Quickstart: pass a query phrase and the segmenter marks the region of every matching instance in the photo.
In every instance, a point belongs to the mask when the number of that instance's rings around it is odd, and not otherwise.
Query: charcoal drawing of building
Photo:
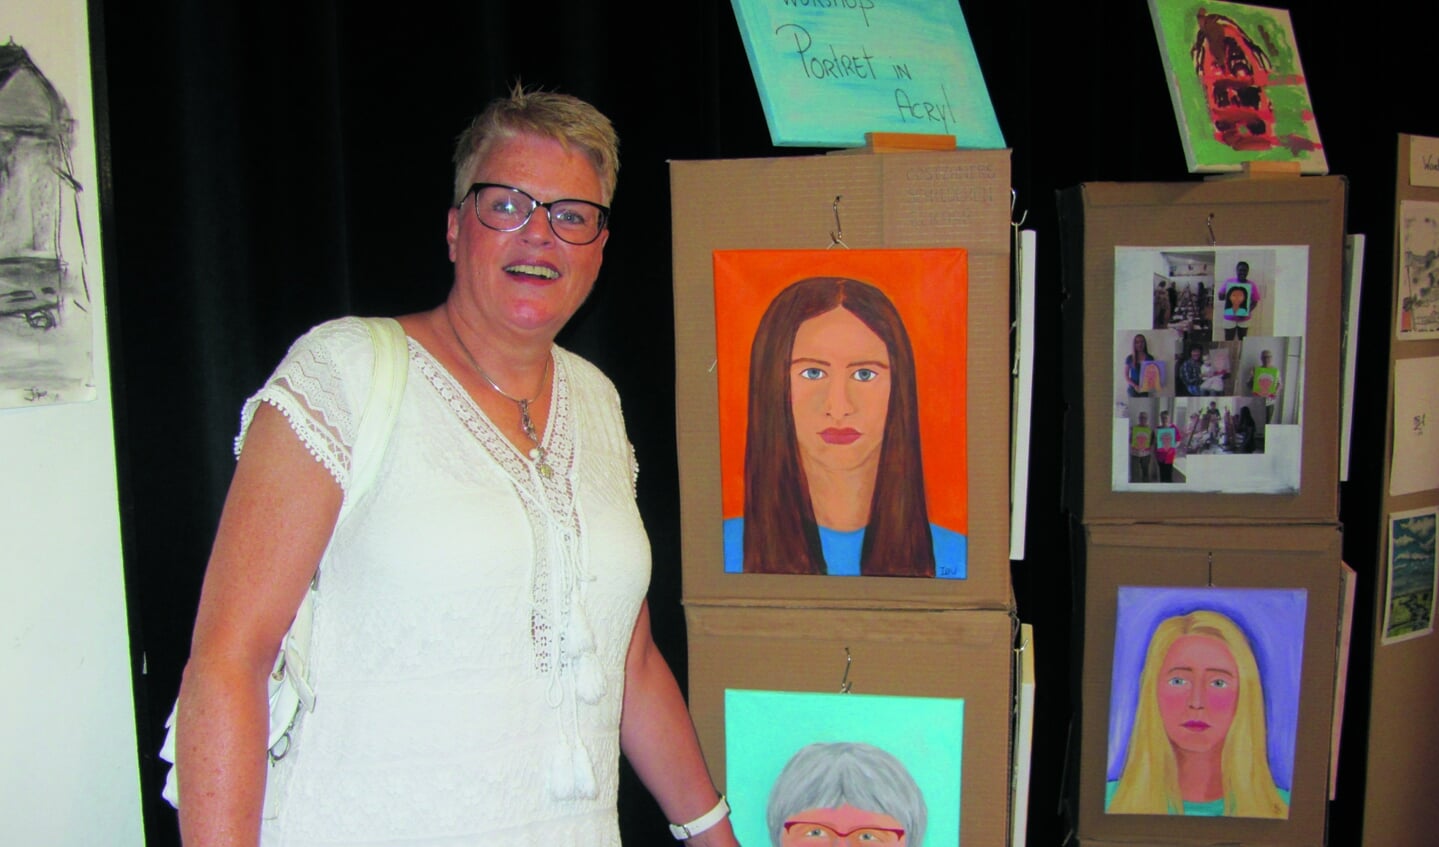
[[[69,161],[74,125],[64,100],[36,66],[24,48],[12,42],[0,47],[0,318],[21,318],[33,329],[46,330],[56,327],[63,306],[66,268],[61,248],[65,196],[76,188]]]

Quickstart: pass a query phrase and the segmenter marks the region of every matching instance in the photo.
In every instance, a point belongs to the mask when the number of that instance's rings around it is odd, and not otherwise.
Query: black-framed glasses
[[[610,213],[609,207],[588,201],[568,198],[541,202],[521,189],[497,183],[474,183],[465,196],[474,196],[476,217],[482,225],[497,231],[511,232],[521,229],[528,223],[537,208],[544,208],[551,228],[557,237],[570,244],[581,246],[594,242],[604,230]]]

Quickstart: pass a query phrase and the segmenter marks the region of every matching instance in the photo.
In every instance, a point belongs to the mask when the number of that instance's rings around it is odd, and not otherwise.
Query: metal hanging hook
[[[830,243],[826,249],[829,249],[837,245],[849,249],[847,244],[843,241],[842,227],[839,210],[839,206],[842,199],[842,195],[836,195],[832,205],[832,210],[835,222],[835,228],[830,234]]]
[[[1209,246],[1213,247],[1217,245],[1217,241],[1214,230],[1214,222],[1215,216],[1212,212],[1207,215],[1206,226],[1208,232]]]
[[[839,689],[840,693],[845,694],[850,693],[852,689],[852,682],[848,681],[849,673],[852,663],[852,656],[849,646],[844,646],[845,656],[845,665]]]
[[[1213,556],[1212,551],[1207,553],[1207,587],[1212,588],[1214,587],[1213,573]]]

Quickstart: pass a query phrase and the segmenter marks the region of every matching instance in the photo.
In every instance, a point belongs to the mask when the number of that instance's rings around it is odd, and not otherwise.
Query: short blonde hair
[[[521,135],[531,135],[558,141],[564,148],[579,151],[592,162],[601,183],[604,204],[610,204],[615,190],[619,167],[618,138],[610,120],[589,103],[570,95],[525,88],[517,83],[507,96],[493,100],[459,137],[454,156],[455,165],[454,204],[459,205],[468,193],[476,170],[496,143]]]
[[[1254,653],[1244,632],[1229,617],[1214,611],[1200,610],[1166,619],[1159,624],[1151,639],[1139,683],[1139,697],[1124,770],[1106,811],[1110,813],[1183,814],[1183,799],[1179,789],[1177,761],[1159,714],[1156,685],[1167,652],[1181,636],[1198,635],[1221,640],[1234,658],[1238,672],[1239,688],[1236,712],[1224,741],[1221,762],[1225,816],[1288,818],[1288,806],[1275,785],[1267,758],[1267,741],[1262,682]]]

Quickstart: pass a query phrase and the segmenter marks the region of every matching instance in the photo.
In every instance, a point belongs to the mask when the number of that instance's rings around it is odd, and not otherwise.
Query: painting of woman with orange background
[[[747,371],[741,514],[731,517],[727,507],[724,532],[726,572],[850,575],[963,577],[967,570],[967,540],[962,532],[932,521],[929,504],[916,353],[899,310],[880,287],[846,276],[817,276],[792,281],[768,302],[753,334]],[[936,454],[950,453],[954,445],[935,443]],[[947,480],[963,492],[965,480]],[[922,251],[862,251],[894,254]],[[721,325],[727,311],[719,308]]]

